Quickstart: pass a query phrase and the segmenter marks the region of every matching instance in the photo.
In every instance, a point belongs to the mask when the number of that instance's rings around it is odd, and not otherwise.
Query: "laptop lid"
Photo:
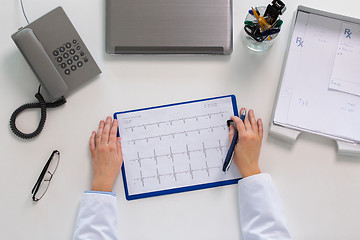
[[[232,51],[232,0],[106,0],[106,52],[110,54],[224,54],[229,55]]]

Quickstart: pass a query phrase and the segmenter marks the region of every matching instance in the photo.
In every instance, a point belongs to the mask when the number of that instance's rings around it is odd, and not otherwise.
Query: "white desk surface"
[[[241,44],[240,32],[249,7],[256,5],[267,5],[270,1],[260,0],[256,2],[234,0],[234,50],[231,56],[108,56],[104,50],[105,22],[104,0],[85,1],[57,0],[23,0],[30,21],[36,19],[59,5],[63,7],[96,60],[103,72],[99,77],[67,98],[67,104],[59,109],[48,111],[48,118],[43,132],[36,139],[28,141],[20,140],[11,133],[8,122],[11,114],[21,104],[33,101],[39,83],[9,36],[20,27],[26,25],[21,10],[19,1],[3,1],[0,10],[1,29],[0,48],[1,145],[0,178],[1,199],[0,203],[0,239],[71,239],[82,192],[89,189],[91,181],[91,162],[88,147],[88,141],[91,131],[96,129],[100,119],[119,111],[229,94],[235,94],[239,105],[254,109],[257,116],[263,119],[265,131],[260,159],[261,170],[271,174],[282,199],[293,239],[360,239],[359,217],[360,213],[360,158],[341,157],[337,155],[335,142],[325,138],[303,133],[292,146],[268,136],[269,125],[291,23],[294,12],[299,4],[332,12],[360,18],[360,3],[354,0],[332,1],[323,0],[315,1],[306,0],[286,1],[287,10],[283,17],[283,29],[270,51],[256,55]],[[120,239],[241,239],[237,201],[237,189],[236,185],[138,200],[129,202],[125,200],[121,175],[113,188],[118,197],[118,206]],[[36,204],[32,202],[30,192],[48,157],[54,148],[62,152],[59,167],[44,198]],[[18,120],[19,128],[30,131],[35,128],[39,118],[39,112],[34,110],[22,114]]]

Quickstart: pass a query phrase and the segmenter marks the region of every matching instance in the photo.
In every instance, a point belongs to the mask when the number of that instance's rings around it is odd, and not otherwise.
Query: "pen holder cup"
[[[249,35],[245,30],[246,24],[245,24],[243,30],[242,28],[241,35],[242,41],[245,46],[251,50],[258,52],[262,52],[268,50],[273,44],[276,37],[278,36],[279,32],[271,35],[270,36],[265,38],[263,41],[258,41],[262,39],[255,40],[256,36],[253,36]],[[250,23],[251,22],[255,24],[253,26],[249,26],[251,29],[251,27],[255,28],[259,26],[257,20],[255,16],[249,13],[248,13],[245,19],[245,23]],[[265,13],[266,7],[262,6],[257,8],[262,17]],[[278,17],[274,22],[280,21],[280,17]],[[282,25],[280,25],[279,30],[281,26]]]

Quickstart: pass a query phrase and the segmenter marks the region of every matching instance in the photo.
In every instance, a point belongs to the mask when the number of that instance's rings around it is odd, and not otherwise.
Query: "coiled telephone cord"
[[[34,95],[38,100],[40,102],[36,103],[28,103],[21,106],[14,111],[11,116],[10,121],[10,127],[14,134],[19,137],[25,139],[30,139],[35,137],[39,135],[43,129],[46,120],[47,114],[46,109],[49,108],[55,108],[60,106],[66,103],[66,99],[63,97],[57,101],[53,103],[47,103],[44,99],[40,92],[41,85],[40,84],[38,91],[38,93]],[[24,133],[19,130],[16,126],[16,119],[21,112],[27,109],[32,109],[35,108],[40,108],[41,112],[41,116],[39,124],[37,128],[34,132],[30,133]]]

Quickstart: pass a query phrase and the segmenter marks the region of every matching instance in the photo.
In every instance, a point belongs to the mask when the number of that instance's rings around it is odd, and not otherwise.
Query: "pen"
[[[262,36],[267,36],[278,33],[280,32],[280,28],[272,28],[270,29],[269,29],[265,31],[260,34]]]
[[[258,42],[262,42],[266,37],[262,37],[261,34],[259,26],[255,26],[245,25],[244,27],[244,31],[255,40]]]
[[[231,142],[229,149],[225,158],[225,159],[222,170],[225,172],[229,169],[232,162],[232,157],[234,152],[235,146],[238,140],[238,131],[235,126],[235,131],[234,136]],[[244,122],[246,114],[246,110],[245,109],[243,113],[240,118],[243,122]]]
[[[273,25],[274,28],[280,28],[283,23],[283,21],[279,19],[279,20],[276,21]]]
[[[262,30],[262,31],[266,31],[266,30],[271,28],[271,26],[264,18],[264,17],[259,15],[257,9],[252,8],[252,11],[260,26]],[[267,40],[271,40],[271,37],[269,36],[268,35]]]
[[[248,14],[254,15],[252,10],[247,11],[250,13]],[[257,10],[257,14],[261,14],[258,12]]]
[[[264,27],[262,22],[259,18],[259,16],[257,12],[254,8],[251,8],[253,13],[253,14],[257,20],[262,30],[265,31],[266,30],[265,27]]]
[[[244,21],[244,24],[250,26],[255,26],[255,23],[252,21]]]
[[[267,29],[271,28],[271,25],[265,20],[263,16],[259,15],[257,11],[253,8],[252,9],[253,12],[255,17],[259,23],[262,28],[263,32],[264,31]]]

